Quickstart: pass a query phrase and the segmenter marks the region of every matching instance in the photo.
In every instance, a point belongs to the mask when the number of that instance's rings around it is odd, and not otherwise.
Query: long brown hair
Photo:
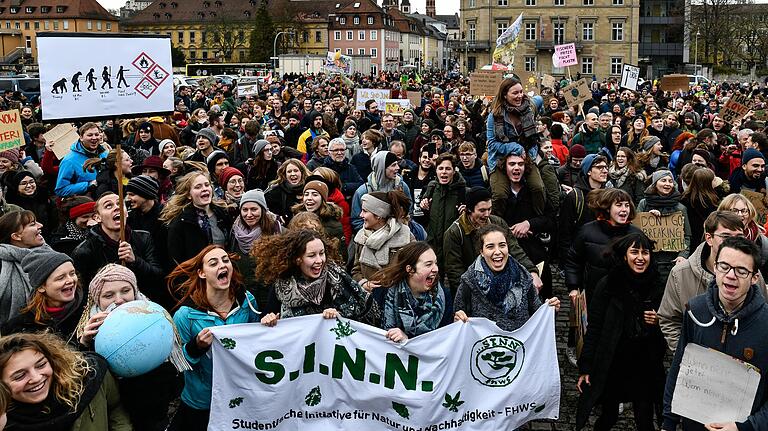
[[[597,219],[602,220],[610,220],[610,214],[611,206],[615,203],[628,202],[630,207],[628,222],[630,222],[635,218],[636,212],[634,203],[629,193],[621,189],[615,188],[609,188],[605,189],[599,189],[591,190],[587,196],[587,207],[593,211]]]
[[[208,301],[206,292],[207,286],[207,281],[203,278],[199,277],[198,271],[202,269],[204,265],[204,256],[214,249],[224,249],[221,245],[215,244],[211,244],[202,249],[198,254],[188,260],[181,263],[167,276],[167,287],[173,298],[177,299],[177,303],[173,309],[177,309],[189,299],[198,307],[207,311],[213,311],[214,309]],[[237,270],[237,266],[233,264],[233,271],[229,288],[229,297],[232,301],[240,294],[243,288],[242,277]],[[238,256],[228,252],[227,254],[231,260],[237,260]]]
[[[519,79],[515,77],[510,77],[503,80],[499,87],[495,98],[491,106],[491,115],[498,116],[503,115],[504,111],[504,107],[506,104],[506,95],[510,88],[521,83]]]
[[[341,262],[336,246],[324,235],[312,230],[303,229],[301,230],[289,230],[283,234],[263,237],[253,246],[252,255],[256,257],[256,266],[255,273],[257,280],[267,284],[273,284],[277,279],[290,276],[292,272],[299,270],[295,260],[302,257],[306,250],[307,243],[319,238],[324,243],[327,260],[336,263]]]
[[[701,168],[694,171],[689,185],[683,193],[681,199],[687,199],[692,204],[700,206],[702,208],[716,207],[720,200],[712,184],[715,177],[714,172],[707,168]]]
[[[420,256],[433,248],[427,242],[421,241],[414,241],[400,248],[388,265],[375,273],[369,279],[380,284],[385,287],[392,287],[397,285],[407,278],[409,274],[407,270],[408,266],[415,269],[417,263]]]
[[[193,183],[198,176],[203,176],[210,181],[210,177],[207,172],[199,171],[194,171],[180,178],[176,184],[175,193],[167,203],[160,215],[159,220],[165,224],[170,224],[176,217],[180,215],[187,206],[192,205],[192,201],[190,197],[190,193]],[[210,206],[222,206],[213,199]]]
[[[639,173],[642,169],[638,162],[636,153],[628,147],[619,147],[616,153],[620,151],[624,152],[627,160],[628,171],[635,174]],[[616,167],[616,162],[615,157],[613,163]]]
[[[301,161],[295,158],[289,158],[284,161],[280,166],[277,171],[277,178],[270,183],[275,185],[280,184],[287,181],[287,177],[286,172],[288,165],[294,165],[301,171],[302,175],[302,182],[306,180],[306,179],[310,174],[309,170],[306,167]]]

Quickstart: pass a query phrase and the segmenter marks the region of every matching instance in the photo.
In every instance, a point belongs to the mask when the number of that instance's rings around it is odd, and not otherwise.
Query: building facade
[[[641,69],[641,75],[647,78],[652,78],[683,71],[684,64],[690,62],[687,55],[689,42],[684,36],[687,32],[688,22],[685,18],[685,0],[640,0],[639,58]]]
[[[329,51],[339,51],[347,55],[370,55],[372,63],[372,73],[377,73],[381,71],[394,71],[398,69],[400,58],[400,34],[396,27],[394,19],[372,0],[362,0],[343,4],[329,15]]]

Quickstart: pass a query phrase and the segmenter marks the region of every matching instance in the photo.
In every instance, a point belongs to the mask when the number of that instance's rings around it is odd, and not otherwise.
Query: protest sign
[[[628,64],[623,65],[620,87],[636,91],[639,78],[640,68],[636,66]]]
[[[242,84],[237,86],[237,94],[242,97],[258,95],[259,86],[258,82],[253,84]]]
[[[527,94],[531,92],[538,94],[539,92],[539,79],[536,72],[528,72],[522,71],[517,74],[523,87],[523,91]]]
[[[355,98],[356,110],[365,110],[365,101],[372,99],[376,101],[379,109],[383,109],[385,100],[390,98],[390,90],[386,89],[356,89],[356,96]]]
[[[544,74],[541,79],[541,84],[542,86],[547,88],[554,89],[555,86],[557,81],[554,77],[548,74]]]
[[[326,61],[323,67],[330,73],[342,73],[347,75],[351,73],[352,58],[346,55],[342,55],[340,51],[334,52],[328,52],[327,54]]]
[[[213,383],[209,430],[241,429],[299,429],[352,431],[429,430],[456,428],[463,430],[515,429],[530,420],[559,417],[560,382],[554,331],[554,308],[545,304],[518,331],[504,332],[488,319],[473,318],[469,324],[455,323],[397,344],[387,340],[384,330],[346,319],[324,319],[319,315],[283,319],[273,328],[254,323],[213,327]]]
[[[632,223],[644,232],[649,239],[656,242],[656,250],[663,251],[678,252],[686,249],[685,240],[685,219],[682,212],[677,212],[664,216],[658,217],[648,212],[639,212]]]
[[[412,109],[416,109],[421,107],[422,100],[422,96],[420,91],[416,90],[409,90],[407,93],[407,97],[410,102]]]
[[[668,91],[673,92],[680,91],[687,92],[689,89],[689,80],[687,75],[677,74],[670,74],[662,77],[661,84],[660,88],[664,91]]]
[[[99,118],[138,114],[144,116],[157,113],[171,113],[174,108],[170,37],[163,35],[115,35],[92,33],[37,33],[37,40],[41,98],[43,106],[43,120],[53,120],[83,118]]]
[[[689,342],[685,347],[678,374],[671,404],[671,412],[703,424],[717,423],[744,422],[750,415],[760,379],[760,372],[754,367],[722,352]]]
[[[43,135],[47,143],[52,143],[54,153],[59,160],[63,159],[65,155],[69,153],[72,145],[78,141],[80,137],[76,128],[71,123],[65,123],[57,125]]]
[[[503,71],[484,70],[471,73],[470,76],[470,95],[477,96],[494,96],[503,80]]]
[[[759,226],[763,226],[766,222],[768,217],[768,206],[766,203],[766,198],[765,194],[748,190],[742,188],[739,193],[744,196],[751,202],[755,209],[757,214],[756,217],[756,222]]]
[[[727,123],[732,124],[736,121],[740,120],[747,114],[750,109],[750,101],[748,95],[744,94],[733,94],[728,100],[724,106],[720,114],[721,118]]]
[[[768,121],[768,110],[764,109],[759,109],[761,110],[756,110],[754,114],[754,120],[757,121]]]
[[[23,146],[25,144],[19,111],[15,109],[12,110],[0,112],[0,151],[6,150]]]
[[[411,108],[410,100],[406,99],[386,99],[384,102],[384,112],[391,114],[395,116],[402,116],[405,110]]]
[[[575,107],[579,104],[591,99],[593,97],[585,78],[583,78],[575,82],[574,82],[563,88],[563,92],[566,102],[569,107]]]
[[[577,55],[576,50],[575,43],[568,43],[570,44],[558,45],[554,46],[554,54],[553,59],[557,59],[556,67],[564,67],[576,65],[578,64]]]
[[[200,88],[206,88],[210,87],[216,83],[216,78],[213,76],[209,76],[199,79],[198,79],[197,83]]]

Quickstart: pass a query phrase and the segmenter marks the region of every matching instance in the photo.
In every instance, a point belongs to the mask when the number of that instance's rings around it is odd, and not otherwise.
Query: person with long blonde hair
[[[212,385],[212,360],[208,353],[214,338],[210,327],[243,323],[258,322],[260,315],[254,297],[243,287],[241,275],[236,270],[231,259],[235,256],[229,254],[220,245],[212,244],[205,247],[192,258],[179,264],[168,276],[168,287],[178,299],[173,319],[179,333],[183,347],[184,355],[193,369],[184,373],[185,384],[181,397],[181,403],[170,425],[170,429],[189,431],[206,430],[209,422]]]
[[[0,374],[3,384],[9,389],[10,403],[7,413],[8,429],[21,429],[34,431],[79,430],[132,431],[133,427],[127,414],[121,404],[117,383],[109,371],[106,361],[95,353],[79,352],[72,349],[61,339],[51,333],[25,334],[10,335],[0,338]]]

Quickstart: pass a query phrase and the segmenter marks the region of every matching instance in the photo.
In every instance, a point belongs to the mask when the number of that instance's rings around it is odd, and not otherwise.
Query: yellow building
[[[80,32],[113,33],[119,32],[119,25],[118,18],[112,15],[95,0],[8,0],[0,2],[0,64],[13,64],[22,61],[29,63],[37,63],[37,53],[36,36],[38,32]]]

